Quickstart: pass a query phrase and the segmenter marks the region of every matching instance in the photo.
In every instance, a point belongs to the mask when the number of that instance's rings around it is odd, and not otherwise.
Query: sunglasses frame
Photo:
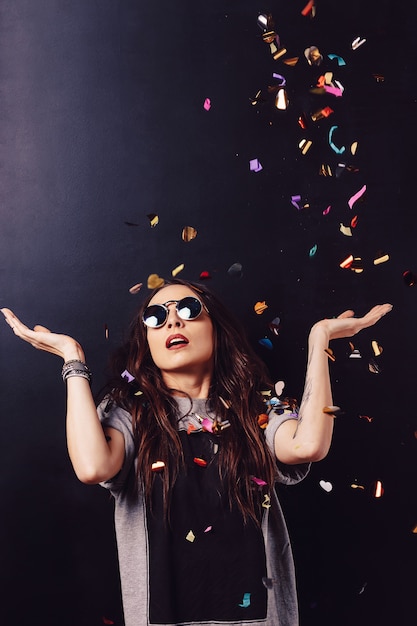
[[[147,328],[158,329],[162,327],[166,324],[169,314],[169,310],[167,305],[175,303],[175,307],[178,315],[182,320],[187,321],[193,321],[197,319],[201,314],[204,309],[208,314],[208,309],[200,299],[195,296],[185,296],[178,300],[172,299],[167,301],[163,303],[148,305],[143,313],[142,318],[142,322]],[[201,308],[197,315],[195,317],[187,318],[182,318],[179,312],[178,305],[182,302],[187,299],[191,299],[198,302]],[[150,307],[161,307],[165,312],[165,318],[162,323],[155,326],[151,326],[147,324],[145,320],[146,312]]]

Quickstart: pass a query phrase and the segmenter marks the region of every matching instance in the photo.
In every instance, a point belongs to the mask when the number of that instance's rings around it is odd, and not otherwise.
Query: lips
[[[174,349],[188,344],[189,343],[188,339],[184,336],[180,334],[174,334],[176,335],[171,335],[167,338],[166,343],[167,350],[168,349]]]

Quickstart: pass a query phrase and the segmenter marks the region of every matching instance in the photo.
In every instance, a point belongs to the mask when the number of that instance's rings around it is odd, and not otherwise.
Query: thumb
[[[51,331],[47,328],[41,325],[35,325],[34,327],[34,331],[37,332],[45,332],[50,333]]]

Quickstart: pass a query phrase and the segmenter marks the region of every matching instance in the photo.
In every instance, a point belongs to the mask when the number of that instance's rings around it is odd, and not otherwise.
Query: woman
[[[305,389],[299,413],[264,392],[271,389],[263,365],[253,353],[239,327],[215,296],[199,284],[176,280],[154,291],[146,300],[131,327],[129,338],[114,360],[116,376],[104,401],[96,408],[90,389],[90,376],[82,347],[71,337],[52,333],[44,327],[27,328],[8,308],[1,310],[15,334],[35,347],[63,357],[63,377],[67,384],[67,437],[70,457],[79,480],[91,484],[101,483],[115,496],[115,519],[126,626],[203,624],[207,626],[238,624],[242,626],[295,626],[298,622],[294,569],[287,530],[274,488],[274,483],[294,484],[306,475],[310,463],[326,457],[333,430],[332,401],[326,350],[331,339],[351,336],[375,323],[393,307],[388,304],[376,306],[363,318],[354,318],[352,310],[315,324],[310,333]]]

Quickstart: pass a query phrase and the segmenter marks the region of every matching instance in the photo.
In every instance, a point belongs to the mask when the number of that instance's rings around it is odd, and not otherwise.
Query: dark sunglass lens
[[[177,309],[179,317],[185,320],[191,320],[197,318],[200,314],[202,309],[202,305],[198,299],[191,297],[186,297],[181,300],[177,305]]]
[[[163,325],[167,317],[167,313],[165,308],[161,305],[150,305],[145,311],[143,317],[144,322],[147,326],[152,328],[156,328]]]

